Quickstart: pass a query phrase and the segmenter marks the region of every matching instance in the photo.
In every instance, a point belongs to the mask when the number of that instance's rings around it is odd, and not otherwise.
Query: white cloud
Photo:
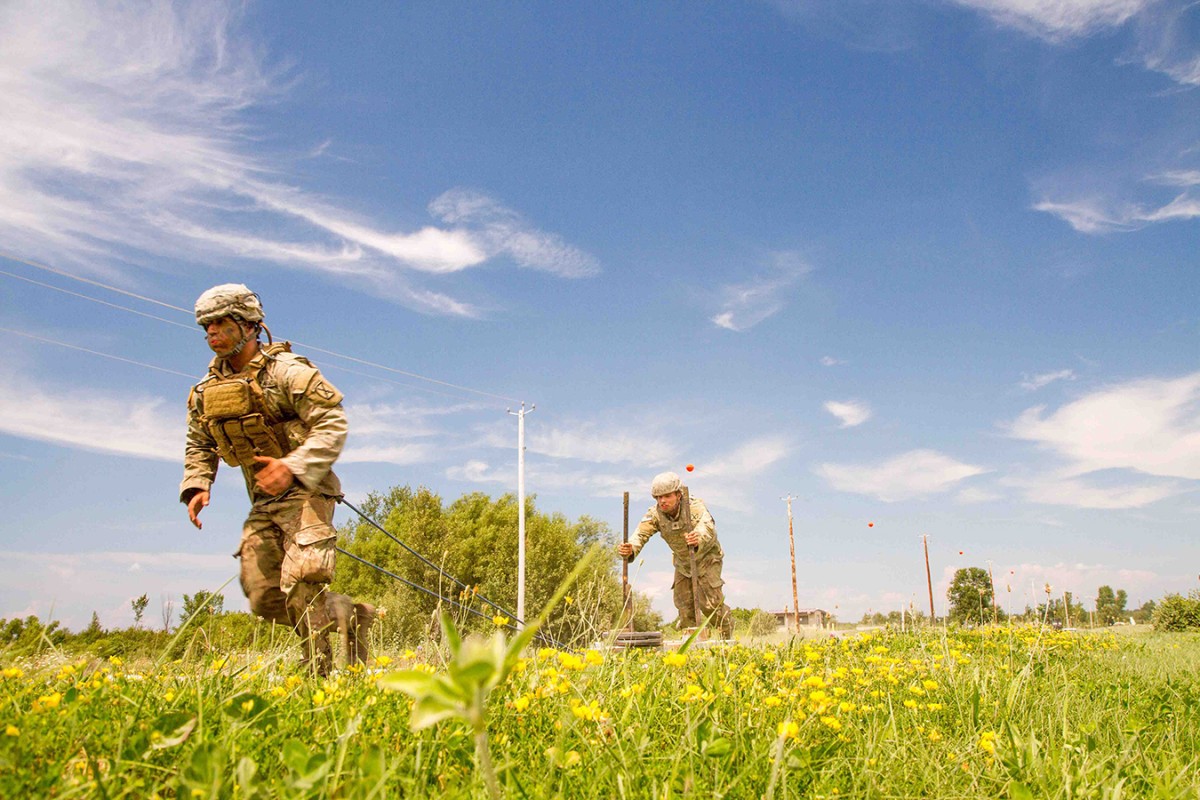
[[[594,257],[566,243],[556,235],[536,229],[518,213],[504,206],[484,193],[473,190],[459,188],[445,192],[430,204],[430,211],[444,222],[465,227],[470,233],[472,241],[482,244],[489,255],[502,253],[511,256],[519,266],[546,272],[569,278],[589,277],[601,271]]]
[[[528,453],[555,459],[571,459],[595,463],[635,463],[646,466],[663,466],[679,460],[676,447],[658,430],[658,426],[632,420],[628,416],[617,422],[586,420],[566,420],[557,425],[527,425],[526,446]],[[516,426],[510,421],[496,421],[483,431],[482,444],[504,450],[516,448]]]
[[[1154,3],[1156,0],[950,0],[956,4],[981,11],[1003,25],[1017,28],[1027,33],[1052,41],[1057,41],[1088,35],[1098,31],[1118,27]]]
[[[964,504],[971,504],[991,502],[1003,499],[1003,495],[996,492],[986,490],[974,487],[968,487],[959,491],[956,496],[958,502]]]
[[[816,471],[837,490],[876,497],[885,502],[892,502],[945,492],[964,479],[984,473],[985,469],[964,463],[938,452],[927,450],[914,450],[875,464],[853,465],[823,463]]]
[[[824,409],[840,421],[842,428],[852,427],[862,424],[872,416],[872,412],[867,404],[860,401],[829,401],[824,404]]]
[[[1073,380],[1077,377],[1072,369],[1064,369],[1057,371],[1037,374],[1032,376],[1028,375],[1023,376],[1020,387],[1028,391],[1035,391],[1058,380]]]
[[[178,399],[171,401],[156,397],[121,395],[90,389],[65,389],[43,386],[24,376],[10,373],[2,377],[6,390],[0,394],[0,431],[15,436],[54,443],[59,445],[140,458],[179,462],[184,450],[184,428]]]
[[[704,473],[709,476],[747,480],[761,473],[785,458],[788,454],[790,447],[786,440],[774,437],[761,437],[742,444],[727,455],[716,457],[703,466]]]
[[[95,0],[49,5],[31,0],[0,3],[0,103],[5,109],[5,124],[0,127],[0,233],[10,250],[45,259],[67,261],[92,272],[117,273],[115,254],[137,253],[193,261],[258,260],[352,280],[364,289],[426,313],[478,317],[477,307],[416,283],[425,276],[439,276],[475,266],[500,253],[510,253],[519,264],[561,275],[589,274],[595,262],[552,234],[537,231],[514,212],[492,203],[483,218],[464,217],[452,230],[431,226],[399,231],[358,219],[357,215],[291,185],[287,164],[265,154],[245,120],[247,110],[270,103],[287,89],[287,78],[266,64],[258,46],[237,31],[241,4],[225,0],[178,3],[161,0],[133,4]]]
[[[823,366],[830,367],[844,364],[845,362],[829,355],[821,357],[820,362]]]
[[[710,319],[716,326],[737,332],[748,330],[780,311],[784,306],[789,292],[803,276],[812,270],[796,253],[781,252],[773,254],[771,268],[768,273],[754,277],[746,283],[729,285],[719,288],[721,310]]]
[[[1034,209],[1061,218],[1080,233],[1095,234],[1136,230],[1155,223],[1194,219],[1200,216],[1200,202],[1187,194],[1181,194],[1162,206],[1149,208],[1129,203],[1115,204],[1105,199],[1091,198],[1069,201],[1042,200],[1034,205]]]
[[[1064,474],[1071,477],[1106,469],[1128,469],[1155,476],[1200,480],[1200,376],[1199,372],[1174,379],[1148,379],[1129,382],[1095,391],[1048,413],[1045,406],[1030,407],[1008,426],[1008,433],[1015,438],[1033,442],[1068,462]]]
[[[1179,493],[1182,489],[1177,483],[1155,484],[1144,483],[1109,486],[1092,486],[1081,480],[1058,480],[1049,479],[1028,485],[1025,495],[1029,501],[1051,505],[1060,505],[1078,508],[1103,509],[1117,509],[1140,508]]]

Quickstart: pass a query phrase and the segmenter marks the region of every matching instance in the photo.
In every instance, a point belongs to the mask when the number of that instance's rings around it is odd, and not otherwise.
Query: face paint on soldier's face
[[[207,344],[216,355],[224,357],[230,355],[244,338],[245,332],[237,322],[228,316],[209,323],[205,328]]]

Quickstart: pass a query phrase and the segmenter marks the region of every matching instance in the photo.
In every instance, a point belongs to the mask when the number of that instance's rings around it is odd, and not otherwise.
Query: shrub
[[[1152,616],[1152,623],[1155,630],[1162,631],[1173,631],[1200,630],[1200,594],[1193,590],[1186,599],[1178,594],[1168,594],[1156,607]]]

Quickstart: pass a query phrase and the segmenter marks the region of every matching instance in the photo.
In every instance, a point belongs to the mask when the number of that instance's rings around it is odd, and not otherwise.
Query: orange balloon
[[[868,525],[868,527],[873,527],[874,525],[874,523],[873,522],[869,522]]]
[[[695,469],[693,464],[689,464],[687,465],[686,466],[686,471],[691,472]]]
[[[959,555],[963,555],[964,551],[959,550]]]

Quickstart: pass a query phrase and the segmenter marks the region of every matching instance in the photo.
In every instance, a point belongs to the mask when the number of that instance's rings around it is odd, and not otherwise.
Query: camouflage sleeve
[[[691,502],[691,512],[693,523],[693,531],[699,535],[699,543],[698,548],[702,549],[716,539],[715,521],[702,500],[692,497]]]
[[[208,491],[213,483],[219,464],[216,444],[201,421],[193,390],[188,399],[187,427],[184,462],[184,476],[180,486],[180,501],[186,504],[197,491]]]
[[[307,430],[303,439],[297,446],[281,459],[304,487],[315,491],[331,470],[343,448],[348,434],[348,422],[341,403],[343,395],[326,380],[317,369],[297,360],[287,365],[285,374],[279,384],[286,394],[285,399]]]
[[[653,506],[646,513],[638,525],[630,541],[634,548],[633,552],[629,558],[631,560],[637,556],[640,551],[654,534],[659,532],[656,518]]]

